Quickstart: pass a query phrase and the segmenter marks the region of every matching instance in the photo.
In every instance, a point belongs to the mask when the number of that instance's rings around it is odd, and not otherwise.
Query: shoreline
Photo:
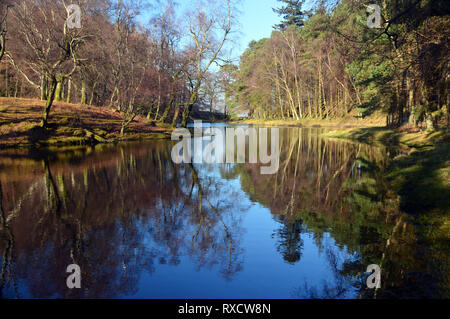
[[[0,98],[0,150],[7,149],[36,149],[54,147],[77,146],[90,146],[100,144],[113,144],[123,142],[150,140],[170,139],[171,129],[138,116],[125,130],[124,136],[119,134],[124,120],[122,115],[105,107],[100,107],[56,102],[50,115],[48,128],[41,128],[40,123],[44,102],[36,99]]]
[[[36,99],[0,98],[0,150],[15,148],[41,148],[75,146],[90,146],[100,144],[114,144],[125,142],[160,140],[170,139],[173,130],[166,125],[160,125],[138,116],[127,128],[124,135],[120,135],[121,124],[123,120],[122,115],[105,107],[98,107],[57,102],[52,109],[48,128],[42,129],[39,124],[44,102]],[[431,146],[435,144],[435,140],[448,137],[448,133],[442,130],[430,133],[386,128],[384,115],[379,114],[366,119],[356,118],[352,116],[336,119],[271,120],[261,120],[249,119],[224,122],[231,125],[248,124],[269,127],[287,127],[326,128],[331,130],[321,135],[328,138],[340,138],[370,144],[397,144],[413,148],[425,145]]]
[[[385,126],[385,117],[377,117],[362,119],[357,119],[353,117],[347,117],[349,118],[329,119],[313,119],[291,120],[263,120],[251,119],[231,121],[226,122],[232,124],[244,124],[265,126],[272,127],[301,127],[326,128],[337,128],[346,129],[357,128],[376,127],[380,127]]]
[[[450,134],[448,130],[424,131],[410,131],[406,129],[393,129],[385,127],[360,127],[358,128],[349,128],[334,130],[324,133],[321,136],[328,138],[343,139],[371,145],[398,146],[402,146],[413,150],[436,146],[438,144],[450,144]]]
[[[331,130],[320,135],[323,137],[341,139],[367,144],[390,145],[404,146],[410,148],[419,148],[427,146],[432,146],[438,143],[443,142],[450,143],[449,130],[445,129],[430,131],[421,131],[417,129],[405,128],[394,129],[386,127],[384,120],[380,117],[376,118],[369,118],[364,120],[352,118],[350,119],[331,119],[323,120],[317,119],[293,120],[252,120],[254,119],[232,121],[226,122],[230,124],[244,124],[271,127],[327,128]]]
[[[103,145],[108,145],[131,142],[166,140],[170,140],[170,132],[159,132],[157,133],[146,133],[130,134],[131,136],[124,135],[124,137],[105,139],[95,135],[92,135],[88,137],[72,138],[68,140],[65,138],[52,138],[48,140],[43,140],[32,143],[0,143],[0,151],[14,149],[41,149],[70,147]],[[87,135],[91,133],[90,131]]]

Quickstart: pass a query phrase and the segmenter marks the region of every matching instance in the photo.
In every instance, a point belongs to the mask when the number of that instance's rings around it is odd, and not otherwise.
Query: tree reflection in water
[[[18,168],[2,169],[2,208],[1,213],[2,255],[1,292],[3,296],[13,297],[10,290],[25,280],[31,296],[39,298],[64,297],[101,297],[105,298],[135,294],[142,271],[152,273],[157,263],[162,264],[179,265],[181,255],[188,255],[195,260],[198,268],[217,268],[228,281],[241,269],[240,231],[238,214],[232,214],[243,210],[224,184],[220,185],[212,179],[200,180],[196,168],[192,166],[175,166],[170,159],[168,143],[147,145],[123,146],[118,152],[107,149],[98,153],[91,150],[78,150],[65,158],[47,158],[39,163],[23,158],[18,154],[5,158],[2,167],[14,163]],[[83,290],[68,290],[64,283],[68,274],[64,272],[68,264],[77,264],[81,267]]]
[[[312,286],[305,282],[294,295],[305,298],[342,298],[355,291],[360,298],[436,297],[445,293],[437,288],[445,273],[445,260],[434,260],[434,269],[430,269],[430,263],[426,259],[430,252],[418,239],[413,217],[401,211],[399,196],[392,191],[386,181],[387,169],[390,159],[397,155],[397,151],[384,148],[320,138],[315,129],[284,129],[282,133],[280,170],[274,175],[260,175],[256,166],[244,164],[235,166],[235,175],[240,175],[242,187],[252,200],[260,203],[269,208],[281,225],[275,233],[279,252],[286,262],[293,264],[300,261],[302,254],[302,235],[312,232],[320,251],[325,251],[333,278],[319,286]],[[380,264],[383,275],[383,288],[375,292],[366,288],[364,272],[369,264]],[[332,245],[323,244],[328,235],[335,239]],[[344,249],[350,253],[344,254]]]
[[[298,298],[393,297],[436,296],[435,286],[429,284],[437,279],[429,269],[426,249],[419,244],[412,218],[399,210],[399,197],[388,188],[385,178],[390,153],[385,149],[319,138],[317,130],[291,128],[282,130],[280,168],[276,175],[261,175],[259,165],[244,164],[228,165],[175,165],[170,158],[171,143],[162,142],[69,149],[64,152],[39,154],[25,151],[7,151],[0,156],[0,249],[1,255],[0,296],[9,298],[27,296],[38,298],[74,298],[78,297],[101,298],[132,296],[138,292],[142,275],[152,275],[161,265],[180,266],[188,257],[198,271],[209,270],[231,283],[244,269],[246,252],[242,245],[247,230],[243,226],[246,213],[250,209],[249,200],[269,209],[278,226],[271,233],[280,258],[293,267],[301,263],[306,250],[304,236],[312,236],[318,253],[325,256],[330,277],[319,285],[306,279],[292,278],[298,289],[286,293]],[[383,287],[375,293],[365,288],[364,271],[369,264],[379,264],[382,268]],[[69,290],[66,286],[66,266],[75,263],[82,269],[82,290]]]
[[[280,221],[281,225],[279,229],[272,235],[278,239],[278,246],[277,250],[282,256],[284,260],[290,264],[294,264],[300,261],[303,247],[303,244],[301,236],[302,231],[302,222],[303,221],[299,220],[292,222],[286,220],[285,216],[280,216]]]

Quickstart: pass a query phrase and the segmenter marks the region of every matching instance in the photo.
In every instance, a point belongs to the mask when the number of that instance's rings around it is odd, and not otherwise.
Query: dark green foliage
[[[284,30],[293,25],[299,27],[303,26],[303,22],[304,14],[302,7],[304,0],[277,0],[285,5],[280,8],[274,9],[272,10],[283,18],[282,22],[274,27],[276,29]]]
[[[345,117],[366,117],[376,113],[378,117],[384,112],[387,126],[397,127],[408,124],[433,130],[449,122],[448,101],[449,74],[450,24],[448,5],[442,0],[416,0],[386,1],[381,8],[381,27],[370,29],[368,22],[367,3],[351,0],[342,0],[333,5],[321,1],[303,22],[302,1],[285,0],[282,7],[274,11],[283,17],[282,23],[278,25],[270,38],[252,42],[241,58],[240,70],[235,73],[236,84],[231,93],[239,106],[249,110],[250,117],[267,120],[274,119],[288,119],[301,120],[307,118],[327,119]]]

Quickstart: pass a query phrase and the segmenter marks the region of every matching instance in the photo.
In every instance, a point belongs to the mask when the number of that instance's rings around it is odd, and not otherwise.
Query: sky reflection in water
[[[386,253],[386,237],[401,236],[391,254],[407,260],[412,260],[416,242],[413,232],[401,213],[386,209],[387,199],[374,201],[370,174],[361,163],[385,157],[385,151],[367,146],[321,139],[317,129],[282,128],[280,167],[278,174],[267,176],[259,175],[259,165],[245,164],[228,165],[174,164],[170,159],[171,142],[154,142],[71,150],[61,153],[33,154],[17,152],[3,153],[0,158],[0,176],[3,216],[0,231],[1,272],[0,296],[4,298],[241,298],[354,298],[367,295],[363,274],[368,264],[375,262],[394,263]],[[66,286],[66,266],[73,263],[80,265],[82,272],[82,290],[69,290]],[[396,279],[402,270],[390,267],[387,276]],[[401,235],[391,231],[400,225],[403,229]]]

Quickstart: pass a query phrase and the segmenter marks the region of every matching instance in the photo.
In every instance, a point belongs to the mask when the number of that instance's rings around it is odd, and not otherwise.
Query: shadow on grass
[[[20,132],[15,132],[16,136],[20,136],[24,137],[27,141],[29,145],[38,146],[54,145],[63,144],[72,145],[80,144],[82,139],[83,144],[88,144],[89,139],[85,135],[79,137],[75,136],[76,129],[69,126],[62,126],[55,123],[49,123],[48,127],[44,128],[39,125],[36,125],[27,130]]]
[[[49,128],[47,129],[40,126],[36,126],[34,127],[33,127],[27,131],[23,132],[24,135],[28,137],[29,142],[33,143],[33,144],[38,142],[47,140],[52,134],[54,130],[55,129]]]
[[[374,175],[384,175],[391,186],[401,197],[401,209],[415,216],[435,211],[448,213],[450,205],[450,179],[449,175],[450,167],[450,134],[446,132],[431,132],[418,135],[407,135],[402,132],[390,130],[380,127],[358,129],[347,134],[348,138],[371,144],[379,143],[387,148],[390,155],[395,155],[406,145],[413,147],[408,150],[408,155],[404,154],[393,158],[385,168],[381,168],[375,163],[368,162],[364,159],[359,159],[364,166]]]
[[[425,214],[431,211],[435,214],[440,213],[448,214],[450,205],[450,196],[449,177],[450,145],[447,143],[441,143],[430,149],[425,149],[416,151],[406,157],[402,157],[394,161],[391,166],[388,179],[401,197],[401,205],[403,210],[409,213],[416,215]]]
[[[384,144],[388,146],[398,146],[400,141],[399,138],[399,134],[393,131],[388,130],[382,127],[371,127],[369,128],[362,128],[355,131],[350,132],[349,138],[362,142],[371,144],[376,142]]]
[[[385,159],[377,162],[360,157],[357,159],[370,175],[370,183],[361,185],[355,192],[373,202],[383,202],[391,196],[396,196],[399,200],[395,206],[411,217],[411,222],[414,226],[419,245],[415,248],[413,258],[422,262],[422,266],[412,273],[405,274],[404,281],[400,287],[419,287],[421,291],[416,291],[417,296],[427,295],[431,297],[448,298],[450,294],[450,152],[449,132],[426,133],[419,136],[405,135],[399,132],[373,128],[352,132],[354,138],[358,135],[358,140],[375,141],[385,146],[388,152]],[[413,148],[404,151],[398,140],[405,141],[413,141]],[[398,294],[414,297],[414,289]],[[380,134],[375,139],[374,134]],[[389,205],[396,203],[392,201]],[[425,289],[430,292],[425,293]]]

